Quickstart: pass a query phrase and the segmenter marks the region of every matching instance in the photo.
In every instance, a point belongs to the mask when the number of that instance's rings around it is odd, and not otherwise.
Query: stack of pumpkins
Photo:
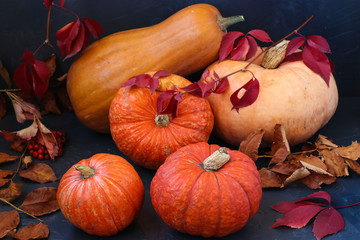
[[[80,121],[93,130],[105,133],[110,132],[120,151],[136,164],[149,169],[157,170],[151,184],[150,194],[154,208],[165,223],[181,232],[207,237],[228,235],[241,229],[258,210],[262,194],[260,177],[254,162],[243,153],[207,143],[212,130],[229,145],[237,145],[251,132],[261,128],[265,130],[264,140],[271,143],[273,127],[277,124],[282,124],[286,131],[290,144],[294,145],[306,140],[327,122],[334,113],[337,105],[337,89],[333,76],[328,87],[321,78],[306,67],[302,61],[285,63],[274,69],[266,69],[253,63],[249,68],[257,77],[261,85],[259,96],[255,103],[238,111],[231,111],[230,95],[249,80],[247,73],[240,72],[229,77],[229,87],[223,94],[213,94],[206,98],[197,97],[188,93],[183,94],[183,99],[179,104],[177,117],[173,118],[171,114],[156,115],[157,99],[161,91],[171,90],[174,86],[183,87],[192,83],[183,77],[207,68],[222,76],[243,68],[248,62],[227,60],[220,62],[216,61],[222,39],[229,24],[239,21],[242,17],[222,18],[216,7],[206,4],[194,4],[176,13],[164,21],[154,26],[111,34],[95,42],[82,52],[72,65],[68,73],[67,88],[75,112]],[[131,164],[121,157],[107,154],[97,154],[89,159],[80,161],[64,175],[59,185],[58,196],[59,205],[65,217],[71,222],[88,233],[103,236],[113,235],[130,224],[139,212],[144,200],[144,189],[141,179]],[[173,74],[159,79],[158,90],[151,94],[149,88],[133,87],[118,88],[121,84],[134,76],[146,73],[151,74],[159,70],[165,70]]]

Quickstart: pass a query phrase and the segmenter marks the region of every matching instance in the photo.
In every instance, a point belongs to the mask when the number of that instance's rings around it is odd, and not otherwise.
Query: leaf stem
[[[0,89],[0,92],[17,92],[21,91],[21,89]]]
[[[78,19],[79,19],[79,16],[77,14],[70,10],[66,8],[64,8],[64,7],[54,3],[52,3],[52,5],[61,9],[68,12],[74,16]]]
[[[19,159],[19,162],[16,170],[10,180],[14,180],[13,179],[19,171],[20,170],[20,166],[23,158],[27,150],[28,146],[27,144]]]
[[[358,202],[356,203],[344,206],[343,206],[333,207],[337,209],[352,207],[353,206],[360,205],[360,202]]]
[[[35,219],[41,222],[42,222],[44,221],[31,214],[26,212],[26,211],[23,210],[17,207],[5,199],[1,198],[0,197],[0,201],[2,201],[2,202],[7,204],[11,206],[15,209],[22,212]]]

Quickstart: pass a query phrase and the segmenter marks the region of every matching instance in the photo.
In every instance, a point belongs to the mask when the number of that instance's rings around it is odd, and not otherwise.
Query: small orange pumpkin
[[[101,236],[108,236],[115,235],[118,231],[122,230],[130,224],[139,212],[143,204],[144,198],[144,186],[139,176],[131,164],[121,157],[116,155],[99,153],[88,159],[81,160],[66,172],[63,176],[59,184],[57,195],[58,204],[63,214],[72,224],[90,234]]]
[[[150,195],[154,208],[163,221],[171,227],[179,231],[194,235],[199,235],[205,237],[221,237],[235,232],[242,228],[257,211],[259,206],[262,195],[261,180],[255,164],[249,157],[240,152],[202,142],[183,147],[168,157],[165,162],[157,171],[151,183],[150,190]]]
[[[173,118],[171,114],[167,114],[157,115],[157,100],[161,90],[162,91],[173,89],[175,84],[178,88],[184,87],[192,83],[186,79],[176,74],[171,74],[170,76],[159,78],[159,83],[158,90],[151,94],[148,88],[131,87],[120,88],[113,100],[111,104],[109,113],[110,127],[112,137],[120,151],[130,158],[135,163],[149,169],[156,169],[165,161],[166,157],[181,147],[196,142],[208,141],[210,135],[213,128],[214,118],[209,103],[205,98],[197,97],[188,93],[182,95],[183,99],[179,104],[177,117]]]

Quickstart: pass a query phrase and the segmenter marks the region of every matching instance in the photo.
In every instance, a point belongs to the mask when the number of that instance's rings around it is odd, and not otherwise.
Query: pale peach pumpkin
[[[232,109],[232,105],[230,99],[231,94],[251,79],[252,75],[248,72],[239,72],[229,77],[229,88],[222,94],[211,94],[208,98],[214,114],[215,120],[214,130],[217,135],[227,142],[236,146],[252,132],[260,128],[265,130],[264,141],[268,143],[272,142],[274,127],[277,124],[282,124],[285,129],[288,140],[290,145],[295,145],[303,142],[311,137],[322,127],[328,122],[335,112],[338,104],[338,92],[335,80],[332,74],[328,86],[322,78],[311,70],[301,61],[282,63],[278,68],[272,69],[266,69],[254,63],[250,65],[247,69],[251,71],[260,82],[260,91],[257,100],[251,105],[244,108],[240,108],[238,112]],[[229,74],[245,67],[249,63],[246,61],[238,61],[226,60],[221,62],[215,62],[207,68],[211,72],[215,71],[220,77]]]

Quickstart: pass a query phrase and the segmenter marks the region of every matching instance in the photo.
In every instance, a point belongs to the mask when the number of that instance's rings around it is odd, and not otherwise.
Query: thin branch
[[[5,199],[1,198],[0,197],[0,201],[2,201],[2,202],[7,204],[11,206],[15,209],[22,212],[35,219],[41,222],[42,222],[44,221],[31,214],[26,212],[26,211],[23,210],[17,207]]]

